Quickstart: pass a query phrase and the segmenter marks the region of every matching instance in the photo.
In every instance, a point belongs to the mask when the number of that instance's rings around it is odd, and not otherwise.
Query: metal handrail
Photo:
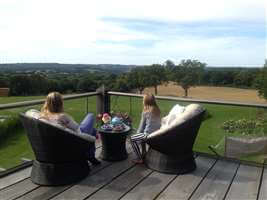
[[[267,108],[267,104],[252,103],[248,103],[229,101],[217,101],[213,100],[197,99],[193,99],[177,97],[165,96],[156,96],[157,99],[164,100],[180,101],[183,102],[201,103],[216,104],[221,105],[242,106],[252,107],[263,108]],[[0,110],[23,107],[28,106],[43,104],[45,102],[45,98],[40,100],[35,100],[22,102],[16,103],[0,104]],[[73,99],[77,99],[83,97],[87,97],[92,96],[99,95],[102,93],[98,92],[88,92],[90,93],[86,93],[71,95],[64,95],[63,98],[65,100]],[[116,92],[111,91],[107,93],[110,95],[118,96],[122,96],[135,97],[141,98],[144,96],[141,94],[128,93]]]
[[[39,105],[44,103],[45,101],[45,99],[40,99],[42,100],[38,100],[26,101],[17,103],[1,104],[0,105],[0,110],[15,108],[30,106],[35,105]],[[64,95],[63,98],[65,100],[76,99],[84,97],[94,96],[96,95],[100,95],[100,92],[91,92],[87,93],[71,95]]]
[[[193,99],[177,97],[165,96],[155,96],[157,99],[162,100],[168,100],[185,102],[198,103],[204,103],[221,105],[236,106],[256,107],[259,108],[267,108],[267,102],[266,104],[250,103],[237,102],[231,101],[217,101],[213,100],[197,99]],[[142,98],[143,96],[144,95],[140,94],[124,93],[118,92],[108,92],[109,95],[122,96],[135,97]]]

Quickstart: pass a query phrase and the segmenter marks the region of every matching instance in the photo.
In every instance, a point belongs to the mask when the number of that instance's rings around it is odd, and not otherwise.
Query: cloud
[[[163,1],[141,0],[130,1],[120,0],[94,0],[90,1],[78,0],[48,0],[44,1],[38,0],[0,0],[0,18],[5,20],[0,20],[0,62],[24,62],[101,63],[144,64],[161,63],[168,59],[172,59],[176,62],[183,58],[197,58],[210,64],[240,65],[238,64],[262,65],[267,54],[265,48],[267,44],[266,39],[266,19],[264,7],[264,0],[253,1],[249,0],[231,0],[217,1],[209,0],[195,1],[191,0],[183,1],[167,0]]]

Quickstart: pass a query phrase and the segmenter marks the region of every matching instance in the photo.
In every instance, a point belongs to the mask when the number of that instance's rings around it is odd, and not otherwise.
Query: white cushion
[[[39,111],[35,109],[31,109],[27,111],[26,111],[25,115],[33,118],[38,119],[40,118],[40,111]]]
[[[170,112],[166,117],[162,118],[162,124],[161,128],[167,128],[175,124],[180,124],[190,119],[196,115],[196,114],[200,113],[203,109],[200,105],[196,104],[190,104],[187,106],[186,107],[180,106],[178,104],[174,106]]]
[[[179,126],[185,122],[191,119],[195,116],[203,111],[203,107],[201,105],[197,104],[190,104],[184,108],[186,109],[181,113],[176,115],[176,118],[172,121],[170,125],[166,124],[164,125],[158,130],[148,135],[148,138],[156,137],[156,136],[164,134],[168,131],[177,127],[178,126]]]
[[[183,117],[185,121],[186,121],[192,118],[198,114],[203,111],[203,107],[198,104],[191,104],[185,107],[185,111],[183,113]]]
[[[171,125],[174,120],[182,113],[184,112],[185,108],[184,106],[180,106],[179,104],[176,104],[170,111],[168,115],[165,120],[165,124],[163,124],[168,126]]]
[[[169,115],[178,114],[182,113],[183,111],[184,113],[185,107],[183,106],[179,106],[181,105],[177,104],[170,110]]]

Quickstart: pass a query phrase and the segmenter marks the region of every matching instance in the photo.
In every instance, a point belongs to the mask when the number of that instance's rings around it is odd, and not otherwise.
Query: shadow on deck
[[[217,159],[200,155],[196,157],[197,168],[194,172],[183,175],[177,175],[163,174],[149,169],[142,165],[133,164],[131,160],[135,157],[131,151],[131,148],[128,147],[129,156],[127,160],[116,162],[110,162],[102,161],[102,165],[95,167],[92,166],[89,176],[78,183],[70,185],[53,187],[41,186],[32,183],[29,177],[30,175],[31,167],[26,168],[10,174],[0,179],[0,199],[72,199],[153,199],[166,199],[170,200],[175,199],[239,199],[245,200],[249,199],[267,199],[267,173],[263,167],[241,164],[225,160]],[[100,142],[96,152],[99,156],[101,149]]]

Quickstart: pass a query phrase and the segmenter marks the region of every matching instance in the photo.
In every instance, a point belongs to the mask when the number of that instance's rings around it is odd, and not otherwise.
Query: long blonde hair
[[[160,115],[160,110],[156,102],[156,100],[153,94],[145,94],[143,98],[143,106],[144,104],[143,112],[151,112],[152,114],[153,115],[159,117]]]
[[[42,108],[41,109],[41,113],[43,117],[50,115],[48,114],[62,113],[64,111],[63,106],[63,99],[62,95],[58,92],[52,92],[47,95],[46,100]]]

